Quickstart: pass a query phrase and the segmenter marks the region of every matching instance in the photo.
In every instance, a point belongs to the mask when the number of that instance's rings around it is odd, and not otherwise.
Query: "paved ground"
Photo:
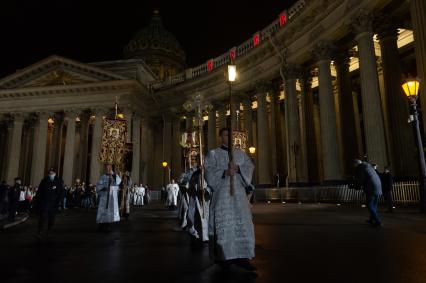
[[[250,274],[237,272],[225,273],[210,261],[208,255],[208,246],[199,247],[192,245],[188,235],[176,229],[174,214],[156,205],[137,209],[132,215],[131,221],[121,224],[110,234],[96,233],[95,211],[73,210],[57,218],[55,238],[46,244],[39,244],[33,237],[36,227],[36,219],[32,218],[25,223],[0,232],[0,266],[1,282],[77,282],[260,282],[402,282],[406,283],[426,282],[426,217],[409,210],[399,211],[391,215],[383,214],[384,228],[374,229],[365,224],[366,214],[365,208],[346,208],[342,206],[303,204],[257,204],[254,208],[254,215],[256,235],[256,256],[254,263],[259,269],[257,278]]]

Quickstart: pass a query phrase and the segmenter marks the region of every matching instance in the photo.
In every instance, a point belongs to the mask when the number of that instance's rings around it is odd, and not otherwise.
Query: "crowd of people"
[[[0,215],[2,215],[2,219],[6,214],[9,221],[14,221],[17,214],[22,213],[28,212],[32,209],[33,203],[33,199],[37,191],[38,187],[27,186],[23,186],[21,178],[17,177],[14,181],[14,185],[7,185],[6,181],[2,181],[0,185]]]
[[[235,265],[250,271],[256,270],[250,261],[254,256],[255,238],[249,199],[254,190],[251,182],[254,166],[251,160],[244,151],[236,148],[233,152],[233,161],[229,159],[228,138],[228,129],[220,130],[222,145],[218,148],[210,151],[202,165],[195,163],[181,175],[177,182],[172,178],[162,192],[162,199],[167,208],[174,211],[178,208],[178,225],[183,231],[187,231],[194,241],[201,244],[207,243],[211,246],[210,255],[218,264],[225,268]],[[150,203],[150,194],[147,186],[134,184],[128,171],[121,175],[116,173],[112,164],[106,164],[104,173],[95,185],[77,182],[74,187],[65,187],[53,168],[49,170],[48,175],[43,179],[38,187],[23,186],[21,178],[17,177],[13,185],[9,186],[3,181],[0,186],[0,212],[8,215],[8,219],[12,222],[17,212],[28,212],[35,208],[39,214],[38,237],[42,238],[47,226],[47,235],[53,226],[57,210],[79,207],[87,209],[97,208],[96,220],[99,231],[110,231],[113,223],[129,217],[131,206],[140,206]],[[356,159],[354,163],[355,171],[355,186],[365,192],[370,218],[366,221],[375,227],[381,227],[382,223],[377,210],[379,197],[383,194],[387,203],[388,212],[393,212],[392,195],[392,175],[387,167],[383,172],[379,172],[374,164]]]

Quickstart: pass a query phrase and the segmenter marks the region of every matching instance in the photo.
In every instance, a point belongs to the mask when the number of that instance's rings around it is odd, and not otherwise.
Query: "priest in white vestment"
[[[171,210],[175,210],[177,206],[177,200],[179,191],[179,187],[177,183],[175,183],[174,179],[172,179],[170,184],[167,185],[166,189],[167,195],[166,206],[168,206]]]
[[[121,178],[114,173],[112,165],[107,164],[106,167],[106,174],[102,175],[98,181],[96,185],[96,190],[98,194],[99,198],[99,202],[96,221],[99,225],[99,230],[111,230],[110,225],[111,223],[120,221],[118,198],[117,193],[121,182]]]
[[[255,257],[255,241],[254,228],[252,220],[252,216],[246,194],[245,188],[245,184],[250,184],[254,167],[252,162],[245,152],[239,149],[234,149],[234,164],[229,163],[228,150],[228,129],[224,128],[219,132],[222,140],[222,146],[209,152],[205,161],[205,174],[208,185],[212,190],[212,198],[210,207],[209,228],[209,232],[211,247],[211,256],[215,259],[217,263],[224,267],[229,267],[230,264],[234,264],[247,270],[252,271],[256,270],[249,260]],[[230,176],[234,176],[234,195],[230,194]]]

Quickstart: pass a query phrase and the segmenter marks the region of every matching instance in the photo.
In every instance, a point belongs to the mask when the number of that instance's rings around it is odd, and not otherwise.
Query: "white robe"
[[[239,166],[241,174],[237,173],[234,177],[234,195],[230,196],[230,177],[223,174],[227,170],[229,161],[228,152],[222,148],[218,148],[210,151],[205,160],[205,174],[208,185],[213,190],[210,208],[209,223],[209,234],[212,245],[211,255],[214,259],[221,260],[227,260],[239,258],[253,258],[255,255],[255,240],[252,216],[246,194],[242,177],[248,185],[251,181],[254,166],[249,157],[242,151],[238,149],[234,150],[234,157],[235,163]]]
[[[137,206],[144,205],[144,201],[145,189],[144,187],[137,187],[135,188],[134,199],[134,205],[139,205]]]
[[[189,191],[193,190],[194,195],[190,195],[189,198],[188,213],[187,220],[189,232],[194,237],[203,241],[209,241],[208,227],[209,225],[209,213],[210,201],[206,199],[204,201],[204,205],[197,195],[199,195],[199,183],[198,185],[199,177],[199,172],[195,172],[191,175],[191,179],[188,186],[192,186]],[[207,183],[204,181],[203,183],[204,189],[207,193],[211,194],[211,190],[207,187]]]
[[[179,191],[179,187],[178,184],[174,183],[175,184],[168,184],[166,188],[167,193],[167,197],[166,206],[173,206],[171,205],[177,206],[177,199]]]
[[[117,194],[121,180],[121,178],[116,174],[116,179],[111,182],[109,196],[108,195],[108,191],[100,191],[104,188],[108,188],[108,179],[109,181],[108,175],[104,174],[99,179],[96,186],[96,190],[99,196],[99,204],[97,214],[96,223],[109,223],[116,222],[120,221],[119,209],[118,198]],[[106,208],[107,200],[108,196],[109,198],[108,208]]]

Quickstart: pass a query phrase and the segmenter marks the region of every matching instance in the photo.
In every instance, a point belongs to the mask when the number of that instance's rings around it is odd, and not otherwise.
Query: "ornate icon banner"
[[[114,164],[119,166],[123,164],[126,147],[126,141],[125,137],[126,129],[126,121],[117,119],[104,119],[103,125],[102,146],[100,156],[100,160],[105,164]]]

